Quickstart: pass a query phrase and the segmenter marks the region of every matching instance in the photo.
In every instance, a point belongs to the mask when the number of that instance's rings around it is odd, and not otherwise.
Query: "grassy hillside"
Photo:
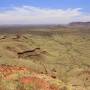
[[[65,83],[70,84],[73,86],[73,90],[89,90],[90,88],[90,34],[89,30],[78,30],[74,28],[75,29],[65,29],[65,30],[58,28],[53,28],[53,30],[47,29],[46,31],[44,30],[37,30],[21,33],[6,33],[0,34],[0,64],[20,66],[24,66],[27,67],[32,68],[33,71],[51,76],[52,78],[56,78],[61,80]],[[19,55],[20,52],[20,57]]]

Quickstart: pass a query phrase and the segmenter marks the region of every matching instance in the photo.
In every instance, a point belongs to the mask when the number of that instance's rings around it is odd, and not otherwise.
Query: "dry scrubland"
[[[0,87],[1,89],[0,90],[90,90],[90,31],[88,30],[80,30],[73,28],[75,29],[66,29],[58,28],[51,30],[50,31],[47,27],[46,31],[41,29],[27,32],[19,33],[21,32],[15,33],[1,33],[0,36],[0,65],[1,63],[0,70]],[[13,68],[17,68],[19,67],[30,68],[30,70],[21,70],[25,72],[18,71],[20,70],[15,69],[16,71],[14,72]],[[23,84],[18,81],[22,80],[20,79],[23,78],[30,84]],[[54,83],[58,88],[53,87],[51,88],[50,88],[52,84],[49,84],[49,85],[45,82],[51,83],[55,82]],[[44,84],[45,85],[40,84],[38,85],[35,83],[39,82]],[[7,72],[10,72],[11,69],[12,74],[9,73],[9,75]],[[10,78],[11,79],[6,79],[6,76]],[[43,77],[43,81],[39,79]],[[33,72],[36,76],[34,77]],[[27,81],[27,79],[29,80],[30,78],[30,81]],[[34,81],[33,77],[34,78],[36,79]],[[5,70],[5,74],[3,73]],[[25,78],[26,76],[26,80]],[[57,85],[58,83],[58,87]]]

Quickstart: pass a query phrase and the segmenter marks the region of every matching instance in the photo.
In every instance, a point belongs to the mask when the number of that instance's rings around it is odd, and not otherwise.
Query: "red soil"
[[[51,85],[46,81],[40,78],[36,77],[24,77],[20,79],[20,82],[23,84],[30,84],[35,86],[35,87],[40,89],[41,90],[60,90],[58,88],[53,85]]]
[[[52,85],[47,81],[43,78],[40,78],[40,75],[36,73],[34,74],[36,75],[24,76],[20,77],[22,78],[18,78],[18,82],[23,84],[24,85],[32,85],[37,89],[38,87],[38,90],[61,90],[57,88],[59,87],[56,85]],[[13,74],[14,74],[18,72],[18,73],[21,72],[30,72],[30,70],[24,67],[11,66],[7,65],[0,65],[0,73],[3,74],[4,78],[4,80],[13,80],[13,77],[9,76]]]
[[[24,67],[11,66],[7,65],[0,65],[0,73],[1,73],[5,76],[18,72],[25,72],[29,71],[29,69]]]

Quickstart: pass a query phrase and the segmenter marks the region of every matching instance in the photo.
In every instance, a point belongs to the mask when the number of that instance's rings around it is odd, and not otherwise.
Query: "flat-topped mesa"
[[[72,26],[86,26],[90,27],[90,22],[73,22],[68,25]]]
[[[29,50],[17,53],[18,54],[18,58],[23,58],[33,56],[39,56],[41,53],[42,52],[40,48],[36,48],[32,50]]]

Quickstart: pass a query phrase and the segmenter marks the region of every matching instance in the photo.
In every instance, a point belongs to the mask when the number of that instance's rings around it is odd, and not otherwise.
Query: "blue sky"
[[[28,5],[40,7],[49,8],[60,8],[64,9],[69,8],[83,8],[84,11],[88,12],[89,11],[90,13],[90,0],[0,0],[0,8],[8,8],[13,6],[17,6]]]
[[[19,22],[20,23],[25,20],[25,23],[31,23],[29,22],[36,23],[51,23],[49,22],[48,22],[49,20],[50,19],[52,23],[52,21],[55,21],[55,23],[59,23],[61,22],[57,21],[59,17],[59,21],[60,19],[63,23],[72,21],[78,21],[83,19],[83,21],[87,21],[89,19],[90,13],[90,0],[0,0],[0,20],[3,21],[3,25],[6,21],[2,19],[12,16],[14,19],[14,16],[11,15],[14,11],[15,17],[17,20],[10,20],[11,24],[12,22],[15,23]],[[39,13],[40,15],[38,15],[39,17],[41,15],[41,18],[42,17],[40,22],[34,22],[30,21],[31,19],[31,18],[37,17],[35,16],[38,16],[36,15],[33,17],[32,16],[33,14],[32,15],[31,10],[32,8],[30,7],[34,7],[34,10],[32,10],[34,14],[37,14]],[[62,16],[64,16],[66,14],[68,14],[68,12],[72,14],[73,16],[66,15],[69,16],[64,18],[69,18],[64,20],[63,21]],[[23,20],[21,19],[19,20],[18,14],[20,14],[20,15],[24,17],[21,18],[25,18]],[[28,9],[28,16],[26,14],[22,15],[24,12],[25,10],[25,13]],[[45,18],[44,16],[43,18],[43,10],[46,15]],[[46,10],[44,9],[48,9],[48,13],[46,14]],[[51,16],[51,14],[49,13],[54,13],[54,16]],[[28,17],[30,20],[27,21],[26,18]],[[50,17],[54,17],[54,20],[51,20],[53,18],[50,18]],[[32,20],[39,20],[37,18],[36,19],[32,19]],[[47,21],[43,20],[46,18],[47,20]],[[22,10],[23,12],[21,14],[20,13]],[[19,11],[16,9],[17,7],[19,10]],[[48,17],[46,17],[47,16],[50,15],[49,17]],[[38,11],[36,9],[37,7]],[[41,10],[42,12],[39,12]],[[53,11],[53,12],[50,11],[54,10]],[[63,13],[65,14],[61,15]],[[29,17],[30,14],[31,17]],[[55,15],[58,14],[57,16]],[[57,14],[56,12],[57,10]],[[61,14],[59,13],[61,12]],[[80,8],[82,9],[79,9]],[[72,10],[69,10],[70,9]],[[40,17],[39,18],[40,20]]]

